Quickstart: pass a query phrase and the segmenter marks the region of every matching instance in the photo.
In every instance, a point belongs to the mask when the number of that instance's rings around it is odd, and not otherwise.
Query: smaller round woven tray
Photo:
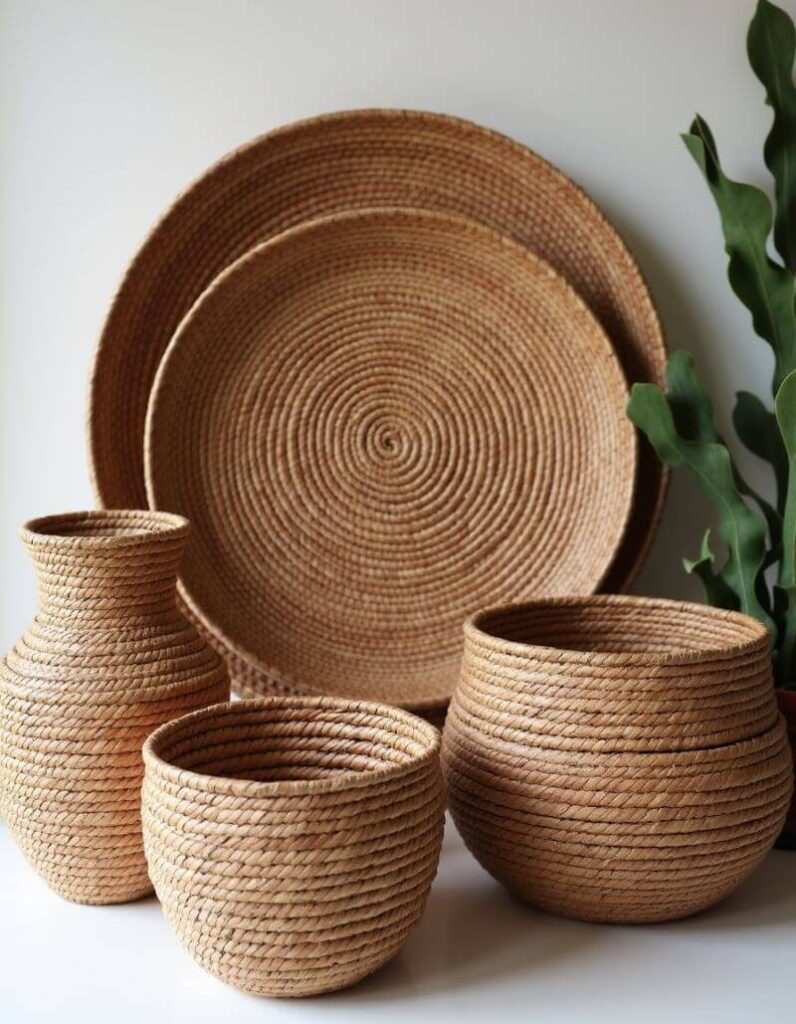
[[[218,641],[278,682],[298,690],[379,699],[418,708],[443,703],[451,694],[459,668],[461,621],[481,606],[530,595],[593,591],[599,586],[621,540],[632,500],[636,456],[635,435],[624,414],[626,387],[614,350],[589,309],[549,266],[512,240],[464,219],[416,211],[380,210],[333,216],[300,227],[256,248],[218,277],[182,323],[158,372],[148,414],[146,453],[147,487],[152,506],[188,515],[195,533],[181,576],[183,596]]]

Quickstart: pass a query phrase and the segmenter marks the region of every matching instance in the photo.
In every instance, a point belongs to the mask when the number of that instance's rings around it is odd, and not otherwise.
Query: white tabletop
[[[796,853],[773,852],[751,880],[723,904],[691,920],[658,926],[611,927],[581,924],[537,913],[513,899],[477,866],[449,823],[439,871],[425,915],[402,953],[380,972],[351,989],[334,995],[295,1001],[264,1000],[243,995],[205,974],[175,942],[155,900],[107,908],[77,907],[52,894],[25,863],[0,824],[0,1016],[8,1024],[47,1022],[53,1024],[201,1024],[205,1022],[376,1022],[383,1024],[529,1022],[699,1022],[793,1024],[796,990]]]

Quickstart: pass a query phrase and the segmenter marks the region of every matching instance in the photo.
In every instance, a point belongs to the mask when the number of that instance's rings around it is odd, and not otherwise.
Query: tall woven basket
[[[450,708],[444,734],[443,759],[453,817],[466,843],[483,866],[510,889],[542,909],[587,920],[637,922],[663,920],[691,914],[726,896],[752,871],[772,845],[782,825],[793,786],[791,761],[783,723],[774,699],[768,638],[765,629],[752,618],[703,606],[637,598],[605,597],[545,601],[482,612],[466,625],[462,676]]]
[[[34,564],[39,590],[39,609],[31,625],[9,652],[0,672],[0,810],[27,859],[55,891],[76,902],[99,904],[131,900],[151,892],[142,843],[140,815],[143,740],[153,729],[177,715],[229,698],[227,668],[176,608],[176,572],[190,530],[185,518],[157,512],[107,511],[60,515],[28,522],[20,533]]]
[[[145,744],[146,775],[143,790],[144,839],[151,875],[165,914],[183,945],[206,970],[239,989],[259,995],[300,996],[332,991],[360,980],[398,952],[423,912],[439,858],[443,823],[443,799],[438,730],[408,713],[385,705],[328,698],[274,698],[225,704],[181,718],[159,729]]]

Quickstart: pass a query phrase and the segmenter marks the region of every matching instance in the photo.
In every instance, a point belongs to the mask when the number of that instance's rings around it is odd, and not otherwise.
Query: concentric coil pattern
[[[161,219],[128,269],[108,317],[97,352],[91,386],[90,437],[95,490],[105,507],[139,507],[146,503],[144,480],[144,425],[149,397],[160,361],[180,322],[217,275],[257,244],[308,220],[349,210],[386,206],[409,207],[465,216],[511,236],[550,263],[582,296],[610,337],[629,382],[651,380],[662,384],[666,355],[661,326],[641,273],[613,226],[580,188],[537,154],[509,138],[466,121],[433,113],[392,110],[364,110],[334,113],[276,129],[227,155],[189,187]],[[642,447],[632,516],[603,584],[606,591],[623,590],[637,572],[654,534],[663,502],[667,472],[648,445]],[[216,636],[239,690],[250,693],[270,691],[275,681],[241,660]],[[578,359],[572,370],[579,373],[585,363]]]
[[[118,511],[77,513],[32,521],[20,532],[35,565],[40,603],[36,618],[8,655],[0,671],[0,812],[29,862],[53,889],[70,900],[86,903],[115,903],[137,898],[151,892],[143,850],[140,819],[140,789],[143,773],[141,746],[151,730],[174,717],[229,697],[228,675],[221,661],[176,609],[176,571],[190,529],[183,518],[159,513]]]
[[[222,705],[185,717],[160,729],[146,743],[142,810],[145,847],[152,880],[166,916],[184,946],[205,969],[230,984],[258,995],[299,996],[331,991],[356,982],[390,959],[403,945],[422,912],[438,864],[443,828],[443,800],[438,731],[412,715],[386,706],[321,698],[273,698]]]
[[[727,895],[750,873],[772,845],[782,825],[793,786],[791,759],[783,722],[775,708],[768,641],[764,628],[749,617],[696,605],[609,596],[535,603],[483,612],[466,625],[463,673],[448,714],[443,741],[443,760],[452,815],[467,846],[486,869],[517,894],[545,910],[589,920],[638,922],[670,919],[699,911]]]
[[[431,214],[375,211],[314,222],[259,248],[220,277],[186,319],[163,362],[150,405],[147,452],[148,487],[152,505],[186,514],[194,525],[194,538],[180,578],[184,594],[222,644],[293,689],[381,699],[415,708],[444,705],[454,686],[460,657],[460,622],[477,607],[518,596],[594,590],[610,564],[632,502],[636,438],[624,414],[625,384],[609,343],[586,307],[560,278],[523,248],[476,224]]]

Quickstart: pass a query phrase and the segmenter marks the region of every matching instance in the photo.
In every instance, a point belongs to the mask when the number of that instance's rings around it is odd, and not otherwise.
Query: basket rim
[[[51,548],[105,549],[139,545],[143,541],[175,540],[190,535],[190,525],[188,519],[175,513],[149,509],[134,510],[128,509],[97,509],[51,514],[30,519],[24,522],[19,529],[20,540],[30,547]],[[119,528],[120,533],[99,535],[74,533],[69,531],[81,524],[95,524],[99,527]],[[124,527],[124,522],[130,522],[130,527]]]
[[[633,665],[657,666],[689,665],[712,660],[736,657],[757,647],[769,646],[770,640],[766,627],[756,619],[741,612],[716,608],[706,604],[635,595],[595,594],[596,595],[542,598],[481,609],[464,622],[465,642],[481,641],[496,649],[527,657],[536,652],[573,663],[617,667]],[[553,608],[591,610],[597,618],[601,609],[643,609],[687,613],[706,621],[733,623],[747,631],[745,638],[730,644],[710,644],[701,649],[667,653],[630,651],[616,652],[589,650],[504,639],[488,629],[488,620],[508,613],[549,609]]]
[[[790,761],[786,720],[779,712],[770,728],[744,739],[689,749],[617,750],[571,749],[537,746],[532,735],[522,745],[496,739],[493,733],[481,739],[484,749],[494,757],[496,752],[500,759],[496,769],[499,778],[511,777],[511,770],[518,762],[527,770],[529,754],[535,768],[540,765],[547,774],[562,766],[565,770],[583,768],[600,772],[621,772],[624,779],[626,771],[662,769],[667,771],[667,785],[676,780],[722,775],[732,770],[745,770],[781,756]],[[448,764],[453,756],[461,763],[470,764],[461,755],[463,729],[454,714],[445,740]]]
[[[237,797],[259,798],[270,797],[299,797],[343,792],[409,775],[421,768],[430,766],[440,757],[441,733],[435,727],[407,710],[383,703],[324,696],[274,696],[244,700],[233,700],[209,706],[171,720],[158,728],[147,737],[142,749],[146,773],[154,772],[180,786]],[[365,712],[392,719],[414,728],[419,735],[416,739],[425,746],[423,752],[404,763],[360,771],[345,771],[327,778],[315,779],[284,779],[264,781],[220,775],[210,775],[179,766],[161,756],[160,746],[188,723],[199,725],[228,717],[233,720],[252,711],[264,711],[271,709],[283,712],[302,708],[336,711]],[[290,721],[289,713],[284,720]]]

